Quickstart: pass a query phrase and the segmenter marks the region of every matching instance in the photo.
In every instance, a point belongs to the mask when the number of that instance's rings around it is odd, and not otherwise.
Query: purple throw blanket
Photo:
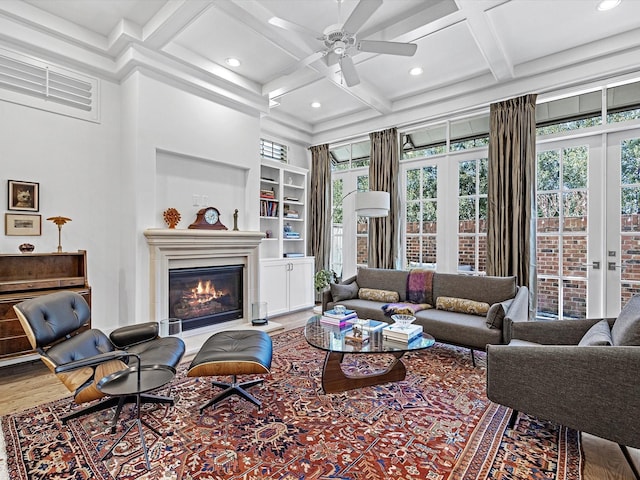
[[[420,270],[416,269],[409,272],[407,280],[407,301],[411,303],[427,303],[433,305],[432,296],[433,270]]]
[[[434,308],[432,306],[426,303],[419,304],[407,303],[390,303],[384,305],[381,307],[383,311],[384,315],[389,316],[396,314],[416,315],[415,313],[422,310]]]

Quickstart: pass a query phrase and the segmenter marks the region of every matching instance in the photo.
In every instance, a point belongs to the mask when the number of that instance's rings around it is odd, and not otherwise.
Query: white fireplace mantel
[[[168,317],[169,270],[175,268],[203,267],[236,264],[244,265],[243,294],[243,306],[244,318],[238,322],[250,325],[250,305],[259,300],[259,245],[266,234],[255,231],[206,230],[190,229],[148,229],[143,232],[150,249],[150,305],[152,317],[157,320]]]

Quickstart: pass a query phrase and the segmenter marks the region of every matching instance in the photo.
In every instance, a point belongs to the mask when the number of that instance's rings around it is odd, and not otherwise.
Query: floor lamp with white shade
[[[390,196],[388,192],[382,191],[361,191],[353,190],[345,195],[342,200],[353,193],[355,193],[355,210],[358,216],[373,218],[380,217],[384,217],[388,216],[390,207]]]

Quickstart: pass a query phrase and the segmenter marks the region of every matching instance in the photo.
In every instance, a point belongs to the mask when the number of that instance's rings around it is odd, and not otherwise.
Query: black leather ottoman
[[[257,330],[237,330],[220,332],[213,335],[205,342],[191,363],[187,375],[191,377],[232,375],[232,383],[228,383],[213,381],[212,384],[225,389],[215,397],[204,404],[200,407],[200,414],[206,408],[234,394],[239,395],[261,408],[261,402],[244,389],[263,383],[263,379],[254,380],[241,383],[237,382],[237,375],[252,374],[269,374],[272,358],[272,342],[270,337],[267,333]]]

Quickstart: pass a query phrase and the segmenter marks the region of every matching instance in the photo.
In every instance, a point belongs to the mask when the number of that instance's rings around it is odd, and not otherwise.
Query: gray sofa
[[[534,321],[517,323],[512,326],[513,340],[507,345],[488,345],[487,350],[487,397],[493,401],[519,411],[616,442],[623,446],[640,447],[640,389],[636,376],[640,368],[640,295],[636,295],[627,302],[617,319],[601,319]],[[514,414],[511,424],[517,419]],[[640,478],[635,470],[636,478]]]
[[[487,303],[491,306],[501,307],[505,317],[494,323],[493,328],[487,325],[487,316],[442,310],[434,308],[417,311],[415,323],[423,326],[423,331],[432,335],[437,341],[469,348],[473,350],[485,350],[487,344],[504,344],[510,341],[510,327],[513,322],[528,321],[528,288],[516,286],[515,277],[497,277],[434,273],[432,279],[432,286],[426,302],[435,307],[438,297],[451,297]],[[390,302],[370,300],[359,298],[359,293],[364,289],[374,289],[398,292],[399,303],[407,301],[407,282],[410,271],[367,268],[358,268],[358,274],[337,284],[331,285],[331,289],[323,293],[323,311],[330,309],[338,303],[356,311],[360,317],[392,322],[391,318],[385,314],[382,307]]]

